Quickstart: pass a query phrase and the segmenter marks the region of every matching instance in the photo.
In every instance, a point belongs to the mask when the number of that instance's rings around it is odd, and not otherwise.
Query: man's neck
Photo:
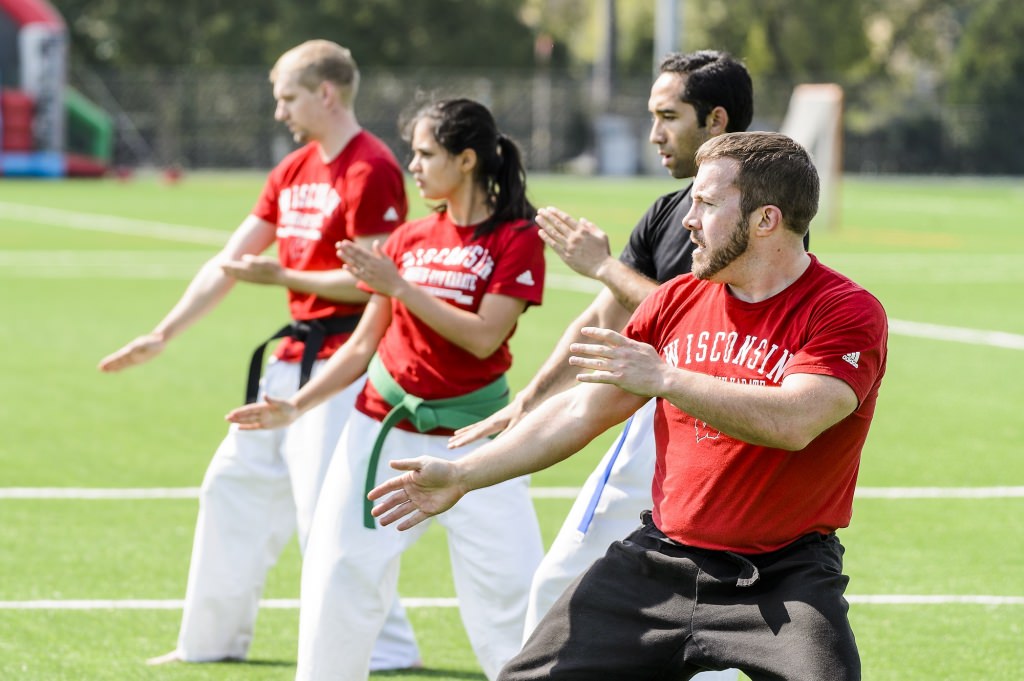
[[[734,281],[725,282],[733,296],[746,302],[754,303],[763,301],[783,291],[800,278],[812,262],[810,256],[802,250],[789,254],[782,254],[771,262],[763,261],[745,276],[736,277]]]
[[[327,164],[337,158],[347,145],[361,130],[354,114],[349,113],[337,116],[325,135],[318,142],[321,158]]]

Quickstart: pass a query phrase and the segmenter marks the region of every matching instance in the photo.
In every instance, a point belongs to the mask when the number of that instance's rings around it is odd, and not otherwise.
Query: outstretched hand
[[[100,360],[98,370],[105,372],[115,372],[147,362],[161,353],[166,345],[166,341],[156,334],[147,334],[138,337],[121,348]]]
[[[372,515],[378,519],[383,527],[402,520],[396,529],[407,530],[429,518],[450,509],[467,492],[458,485],[455,463],[432,457],[419,457],[414,459],[398,460],[391,462],[391,468],[407,472],[383,483],[369,492],[368,499],[375,501],[384,499],[372,509]]]
[[[234,409],[225,416],[225,420],[238,425],[240,430],[274,429],[288,425],[298,417],[299,413],[297,407],[288,400],[278,400],[265,395],[263,402],[250,404]]]
[[[612,330],[593,327],[582,327],[582,335],[595,339],[596,343],[572,343],[569,350],[574,354],[568,359],[571,365],[591,370],[576,377],[578,381],[586,383],[604,383],[614,385],[633,394],[651,397],[661,395],[668,379],[667,372],[671,369],[652,346],[626,337]]]
[[[540,235],[543,241],[572,269],[578,273],[593,279],[598,278],[600,269],[611,257],[609,242],[607,235],[595,225],[583,217],[578,220],[561,210],[551,207],[538,209],[536,221],[541,228]]]
[[[447,445],[450,450],[466,445],[483,438],[502,433],[508,430],[525,417],[526,413],[518,401],[514,400],[506,406],[484,419],[464,427],[457,429],[449,439]]]
[[[379,293],[386,296],[395,296],[402,286],[406,283],[394,262],[382,252],[380,240],[375,240],[372,245],[372,251],[350,240],[344,240],[336,244],[337,255],[344,263],[345,269]]]

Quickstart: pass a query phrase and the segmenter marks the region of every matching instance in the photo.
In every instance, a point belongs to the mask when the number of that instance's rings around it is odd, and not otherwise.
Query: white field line
[[[978,345],[982,345],[1020,350],[1024,350],[1024,335],[1002,332],[943,326],[902,320],[890,319],[889,324],[890,333],[894,333],[898,335],[909,336]]]
[[[30,223],[76,229],[154,238],[164,240],[221,246],[225,243],[228,234],[220,230],[108,215],[87,213],[30,205],[5,202],[0,202],[0,216],[5,220],[17,220]]]
[[[49,487],[0,487],[0,500],[22,499],[27,500],[136,500],[191,499],[198,498],[199,487],[167,488],[93,488]],[[1024,498],[1024,487],[1005,486],[1001,487],[865,487],[857,488],[855,494],[856,498],[879,499],[981,499]],[[574,499],[580,491],[577,487],[531,487],[530,492],[534,499]]]
[[[69,228],[143,236],[171,241],[221,246],[226,240],[227,234],[221,231],[205,228],[6,202],[0,202],[0,222],[9,219]],[[36,276],[62,277],[91,276],[142,278],[188,278],[194,273],[193,254],[187,254],[188,263],[145,262],[135,254],[108,254],[113,262],[100,262],[96,253],[78,255],[86,261],[76,260],[76,253],[58,252],[44,256],[44,262],[32,262],[32,252],[0,253],[0,265],[22,273],[27,269]],[[900,335],[1013,349],[1024,350],[1024,335],[920,323],[893,319],[890,323],[890,332]],[[557,290],[591,293],[600,290],[600,284],[592,280],[566,273],[548,272],[547,283]],[[907,256],[890,254],[887,259],[884,255],[871,255],[870,265],[885,271],[896,271],[906,267]],[[999,264],[985,269],[1002,274],[1022,271],[1017,256],[994,255]],[[918,256],[917,269],[926,266]],[[942,267],[943,277],[950,267]]]
[[[0,610],[180,610],[183,606],[183,600],[124,599],[70,600],[51,600],[0,601]],[[932,595],[886,594],[881,595],[846,595],[847,600],[852,604],[875,605],[971,605],[994,606],[1024,606],[1024,596],[970,595]],[[400,598],[404,608],[458,608],[458,600],[454,598]],[[260,602],[260,607],[267,609],[299,609],[299,599],[265,599]]]
[[[0,251],[0,269],[16,277],[31,278],[56,278],[157,279],[186,280],[193,276],[208,255],[193,251]],[[998,331],[955,327],[894,319],[889,319],[890,333],[898,335],[1024,351],[1024,335]],[[549,271],[546,283],[549,288],[562,291],[592,293],[600,290],[600,284],[584,277]]]

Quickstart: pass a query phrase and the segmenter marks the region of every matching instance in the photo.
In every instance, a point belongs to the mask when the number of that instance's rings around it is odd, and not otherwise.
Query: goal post
[[[819,209],[813,223],[831,231],[838,226],[840,189],[842,171],[843,91],[839,85],[831,83],[821,84],[800,84],[794,88],[780,131],[804,146],[810,155],[819,174],[821,189]]]

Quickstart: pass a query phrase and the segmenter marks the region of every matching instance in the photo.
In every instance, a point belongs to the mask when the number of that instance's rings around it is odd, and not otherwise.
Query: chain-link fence
[[[467,96],[489,105],[502,129],[522,146],[530,170],[600,172],[615,174],[663,173],[648,139],[649,117],[646,108],[651,78],[618,79],[608,105],[596,106],[589,78],[542,72],[505,71],[379,70],[365,67],[355,110],[362,125],[385,140],[401,160],[407,158],[407,146],[400,137],[399,120],[425,96]],[[181,166],[188,168],[269,168],[294,146],[285,128],[273,120],[274,103],[266,68],[176,69],[141,68],[102,72],[72,66],[70,83],[114,117],[117,131],[115,163],[121,165]],[[923,104],[919,92],[912,98],[889,90],[873,93],[874,102],[884,98],[890,111],[882,118],[867,98],[847,97],[847,124],[844,137],[844,168],[856,172],[954,172],[964,170],[956,152],[950,121],[969,115],[969,111],[945,111],[935,97]],[[794,83],[755,83],[755,118],[751,129],[774,130],[782,123]]]

